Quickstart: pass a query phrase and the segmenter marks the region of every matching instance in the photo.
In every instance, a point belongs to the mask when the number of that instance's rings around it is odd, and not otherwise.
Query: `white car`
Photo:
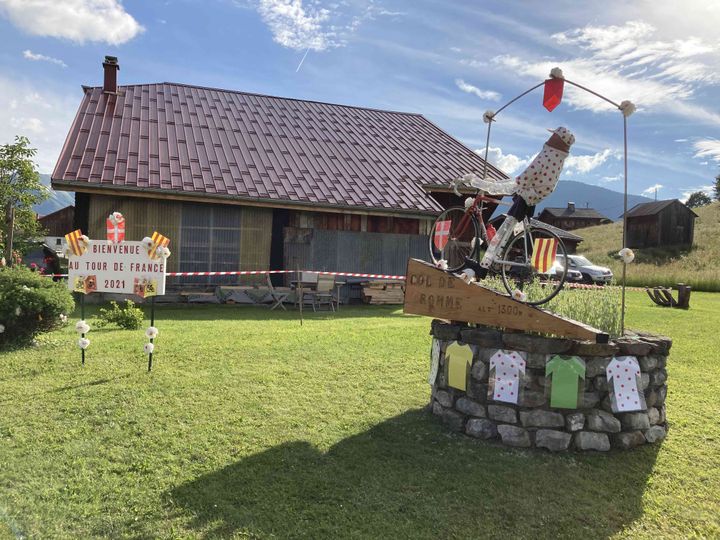
[[[583,281],[583,277],[581,273],[577,270],[571,269],[573,268],[568,268],[566,278],[566,282],[579,283]],[[556,260],[554,264],[550,269],[547,276],[554,277],[557,273],[562,271],[562,266],[560,262]]]
[[[613,280],[613,273],[609,268],[596,265],[583,256],[579,255],[568,255],[569,265],[570,270],[575,270],[581,273],[582,281],[586,283],[607,284]]]

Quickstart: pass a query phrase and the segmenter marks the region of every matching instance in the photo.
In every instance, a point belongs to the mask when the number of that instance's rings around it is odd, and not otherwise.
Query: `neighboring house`
[[[444,209],[421,185],[426,184],[448,185],[453,178],[483,169],[483,159],[421,115],[276,97],[173,83],[117,86],[118,59],[106,56],[103,87],[83,87],[84,96],[52,176],[52,188],[76,192],[75,225],[94,238],[105,238],[105,219],[112,210],[125,214],[127,239],[139,239],[157,230],[172,239],[168,271],[213,271],[248,269],[306,269],[404,274],[408,256],[427,258],[427,235],[434,219]],[[500,179],[507,177],[490,165],[489,176]]]
[[[693,242],[694,230],[694,220],[698,217],[696,213],[677,199],[637,204],[627,212],[627,245],[632,248],[657,247],[672,245],[691,246]]]
[[[591,208],[576,208],[574,201],[568,203],[566,208],[557,208],[547,207],[542,210],[537,219],[540,221],[565,230],[571,230],[598,225],[604,224],[613,222],[612,220]]]
[[[44,243],[49,247],[57,252],[61,252],[63,243],[64,235],[73,230],[74,218],[74,207],[71,205],[46,215],[38,217],[39,224],[45,229],[46,236],[44,238]]]
[[[531,218],[529,223],[533,226],[551,231],[557,235],[562,241],[568,254],[572,254],[576,253],[578,244],[583,241],[583,237],[546,223],[544,223],[536,219]],[[505,213],[492,218],[489,222],[497,229],[498,229],[506,217]]]

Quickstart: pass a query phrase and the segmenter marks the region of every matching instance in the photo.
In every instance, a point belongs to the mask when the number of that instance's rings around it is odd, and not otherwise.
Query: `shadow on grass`
[[[445,432],[433,416],[424,411],[413,410],[377,425],[363,433],[344,439],[324,454],[306,442],[299,441],[280,445],[176,487],[169,495],[169,504],[191,519],[190,526],[202,537],[226,537],[236,534],[289,537],[384,537],[388,538],[449,537],[607,537],[623,529],[642,514],[642,495],[656,458],[657,448],[649,446],[629,452],[613,452],[607,455],[552,455],[544,452],[511,450]]]

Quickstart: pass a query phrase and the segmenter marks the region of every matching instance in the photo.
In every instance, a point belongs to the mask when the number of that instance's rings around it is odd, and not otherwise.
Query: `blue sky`
[[[0,142],[10,141],[15,134],[26,134],[39,149],[38,162],[41,172],[51,172],[82,95],[80,85],[101,85],[104,54],[119,56],[121,84],[169,81],[386,109],[419,112],[475,150],[485,148],[484,111],[496,108],[545,78],[553,66],[561,66],[567,78],[607,95],[617,103],[629,98],[639,109],[629,120],[630,193],[642,194],[659,185],[659,198],[683,197],[693,190],[708,189],[720,166],[720,39],[720,3],[694,0],[615,1],[610,3],[570,1],[521,2],[517,1],[345,0],[0,0]],[[510,174],[518,173],[547,137],[544,128],[567,125],[578,139],[562,177],[622,191],[622,115],[596,98],[566,87],[564,102],[550,114],[541,106],[541,89],[521,100],[498,116],[490,143],[490,158]]]

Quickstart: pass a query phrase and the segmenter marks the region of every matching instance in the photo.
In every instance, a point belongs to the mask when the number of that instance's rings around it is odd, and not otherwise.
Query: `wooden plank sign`
[[[551,334],[563,337],[590,340],[605,344],[609,338],[606,333],[579,322],[556,315],[548,311],[513,300],[510,296],[486,288],[477,283],[469,284],[460,279],[421,260],[411,259],[408,262],[404,308],[404,313],[430,316],[442,319],[475,323],[510,329]]]

